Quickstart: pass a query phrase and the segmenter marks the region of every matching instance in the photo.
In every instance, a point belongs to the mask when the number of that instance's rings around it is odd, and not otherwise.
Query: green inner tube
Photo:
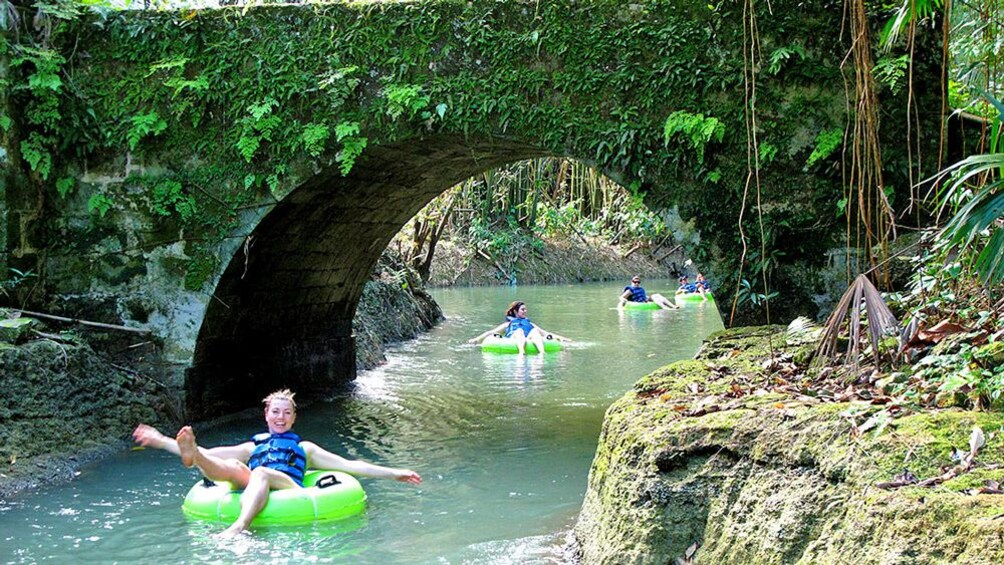
[[[637,302],[629,301],[624,304],[624,309],[629,310],[659,310],[662,308],[654,302]]]
[[[306,473],[304,479],[304,488],[284,489],[271,491],[265,507],[253,520],[252,525],[264,526],[273,525],[300,525],[314,522],[338,520],[357,515],[365,509],[366,495],[356,477],[340,472],[311,470]],[[239,515],[241,491],[234,491],[229,483],[221,482],[207,486],[200,480],[189,492],[182,506],[184,513],[193,518],[211,521],[234,522]]]
[[[481,348],[483,352],[504,353],[518,353],[518,348],[515,339],[503,337],[496,335],[492,335],[484,339],[481,344]],[[555,352],[560,351],[562,347],[559,341],[548,335],[544,340],[544,348],[546,353]],[[535,354],[539,352],[536,347],[529,339],[525,345],[525,350],[527,354]]]
[[[703,302],[702,297],[700,293],[694,292],[696,293],[684,293],[676,294],[675,298],[677,302]],[[711,292],[706,292],[705,296],[708,302],[714,302],[714,297]]]

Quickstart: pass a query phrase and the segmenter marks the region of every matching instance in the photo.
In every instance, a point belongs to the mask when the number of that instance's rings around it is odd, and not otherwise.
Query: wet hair
[[[505,316],[516,317],[516,313],[521,306],[525,305],[525,302],[517,300],[511,303],[508,307],[505,313]]]
[[[288,389],[281,389],[270,394],[263,399],[263,401],[267,410],[270,406],[271,402],[275,400],[286,400],[290,402],[294,412],[296,411],[296,404],[294,399],[295,393],[294,393]]]

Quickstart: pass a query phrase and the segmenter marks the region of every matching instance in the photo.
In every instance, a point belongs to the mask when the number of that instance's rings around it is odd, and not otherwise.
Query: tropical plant
[[[31,270],[23,271],[12,267],[8,267],[9,275],[6,279],[0,281],[0,296],[4,297],[4,302],[11,301],[20,306],[27,302],[28,298],[35,289],[33,285],[29,286],[28,284],[31,279],[37,279],[38,275]]]
[[[971,266],[984,284],[996,285],[1004,282],[1004,155],[998,145],[1004,123],[1004,105],[985,91],[984,96],[1001,112],[997,117],[990,138],[990,152],[971,156],[946,168],[934,178],[936,187],[947,179],[948,183],[939,189],[938,202],[939,211],[954,209],[954,214],[939,234],[939,244],[948,248],[958,248],[962,255],[970,258]]]
[[[880,362],[880,341],[889,334],[898,331],[898,322],[884,301],[880,293],[865,274],[858,276],[843,295],[836,308],[826,321],[822,338],[816,349],[816,359],[835,360],[840,354],[838,343],[846,320],[848,324],[849,343],[844,360],[847,365],[857,365],[862,351],[861,344],[863,335],[862,324],[862,313],[868,321],[865,327],[868,334],[874,361],[877,366]]]

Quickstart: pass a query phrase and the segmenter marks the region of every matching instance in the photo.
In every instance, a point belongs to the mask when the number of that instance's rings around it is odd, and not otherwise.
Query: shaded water
[[[153,450],[127,451],[89,467],[72,484],[44,489],[0,503],[0,562],[223,562],[454,563],[557,563],[580,506],[605,409],[644,374],[671,361],[692,357],[703,338],[723,326],[714,306],[695,304],[678,311],[619,312],[611,308],[622,285],[612,284],[434,290],[448,319],[427,335],[391,350],[386,366],[361,374],[349,393],[300,409],[296,429],[302,436],[349,457],[418,470],[426,482],[417,487],[385,480],[361,479],[369,497],[367,512],[354,520],[296,528],[259,528],[253,537],[223,540],[212,537],[222,526],[187,520],[179,508],[185,494],[198,477],[196,472],[182,468],[175,456]],[[499,323],[506,304],[517,298],[526,301],[533,322],[577,341],[560,353],[525,357],[482,353],[466,340]],[[260,410],[256,410],[209,429],[196,429],[202,444],[235,443],[264,428]],[[666,286],[650,283],[652,290],[665,292]]]

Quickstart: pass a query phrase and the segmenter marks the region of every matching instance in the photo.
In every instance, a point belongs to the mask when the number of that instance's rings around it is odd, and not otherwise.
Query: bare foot
[[[234,524],[224,530],[216,534],[215,533],[215,537],[222,538],[227,538],[244,535],[245,536],[250,536],[252,532],[235,524]]]
[[[183,426],[177,434],[176,439],[180,453],[181,461],[185,467],[191,467],[194,463],[198,448],[196,443],[196,439],[193,431],[190,426]]]

